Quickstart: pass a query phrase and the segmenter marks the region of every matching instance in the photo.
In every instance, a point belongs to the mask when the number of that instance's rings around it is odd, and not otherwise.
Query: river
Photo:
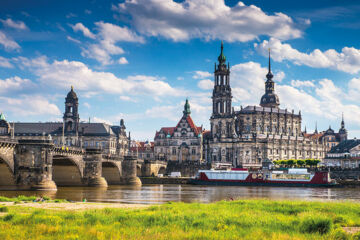
[[[254,199],[258,198],[275,199],[281,200],[282,199],[320,200],[347,200],[360,201],[360,192],[358,188],[306,188],[284,187],[249,187],[239,186],[235,187],[229,186],[206,186],[184,185],[144,185],[140,187],[122,186],[110,186],[106,189],[85,187],[59,187],[57,191],[0,191],[0,196],[12,197],[23,195],[29,196],[34,195],[45,195],[52,198],[65,199],[75,201],[82,201],[85,199],[89,202],[103,202],[122,203],[145,204],[161,204],[169,201],[196,202],[208,203],[221,200],[240,199]]]

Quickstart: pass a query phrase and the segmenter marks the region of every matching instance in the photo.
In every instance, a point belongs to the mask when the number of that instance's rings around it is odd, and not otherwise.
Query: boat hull
[[[278,182],[250,182],[230,181],[208,181],[204,180],[192,179],[189,184],[199,185],[203,185],[224,186],[258,186],[279,187],[323,187],[327,188],[336,187],[341,187],[337,184],[333,183],[324,183],[320,184],[310,183],[306,183]]]

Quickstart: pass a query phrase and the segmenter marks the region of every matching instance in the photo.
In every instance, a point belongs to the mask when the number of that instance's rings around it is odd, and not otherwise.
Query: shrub
[[[9,213],[11,214],[7,214],[3,219],[5,221],[11,221],[15,216],[15,214]]]
[[[1,207],[0,208],[0,212],[8,212],[8,208],[5,206]]]
[[[308,217],[301,221],[300,226],[300,230],[305,233],[316,233],[325,234],[329,232],[331,230],[332,226],[332,222],[329,218],[321,217],[317,217],[311,216],[313,217]]]

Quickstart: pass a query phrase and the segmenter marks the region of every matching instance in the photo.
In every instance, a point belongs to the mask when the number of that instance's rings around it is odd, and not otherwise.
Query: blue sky
[[[193,118],[196,124],[209,128],[214,63],[220,51],[220,42],[224,39],[224,52],[231,66],[231,83],[233,91],[233,105],[236,109],[251,104],[258,104],[263,91],[267,65],[267,48],[272,48],[272,68],[276,85],[275,89],[280,98],[281,107],[303,112],[303,127],[313,131],[317,120],[319,130],[326,130],[330,125],[334,130],[339,130],[342,112],[351,137],[360,136],[360,43],[359,39],[360,17],[360,5],[353,1],[248,1],[197,0],[175,1],[170,0],[86,1],[23,1],[13,0],[0,2],[0,112],[4,112],[9,121],[61,121],[64,108],[64,99],[72,84],[80,99],[80,117],[82,121],[105,122],[117,125],[122,117],[135,139],[153,139],[156,130],[166,126],[175,126],[182,115],[183,105],[187,96],[190,101]]]

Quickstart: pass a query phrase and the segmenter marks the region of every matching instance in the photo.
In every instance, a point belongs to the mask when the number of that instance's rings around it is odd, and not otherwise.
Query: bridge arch
[[[121,166],[117,164],[114,162],[109,161],[106,161],[102,162],[102,177],[104,177],[108,184],[111,185],[117,185],[121,183]]]
[[[0,157],[0,189],[3,190],[12,190],[16,189],[16,184],[15,177],[13,171],[13,170],[7,161]]]
[[[55,182],[57,186],[83,186],[83,167],[79,160],[73,157],[69,156],[58,155],[54,155],[53,157],[52,172],[52,178],[54,182]]]
[[[161,174],[165,175],[166,171],[166,167],[165,166],[161,166],[158,171],[158,174]]]

